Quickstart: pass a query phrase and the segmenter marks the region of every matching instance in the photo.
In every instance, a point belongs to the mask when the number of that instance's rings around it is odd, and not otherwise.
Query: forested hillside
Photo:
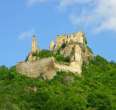
[[[17,73],[16,72],[15,66],[9,69],[7,67],[3,66],[0,67],[0,110],[116,110],[116,63],[112,62],[109,62],[103,58],[99,56],[96,56],[94,60],[90,61],[90,63],[83,66],[83,70],[82,77],[74,76],[74,74],[63,72],[58,72],[57,76],[52,80],[48,81],[46,81],[41,78],[34,79],[28,78]]]

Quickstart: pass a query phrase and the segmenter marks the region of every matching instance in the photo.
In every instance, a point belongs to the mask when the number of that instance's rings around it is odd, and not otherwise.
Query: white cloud
[[[20,34],[18,38],[21,40],[27,39],[32,37],[35,33],[36,32],[32,29],[33,30],[23,32]]]
[[[98,32],[106,30],[109,30],[116,31],[116,0],[28,0],[28,4],[31,5],[39,3],[54,3],[55,1],[55,5],[52,6],[55,7],[59,7],[58,9],[62,10],[61,11],[65,9],[67,14],[67,16],[73,25],[76,26],[83,24],[83,26],[88,26],[86,25],[91,26],[92,24],[92,29],[95,30],[99,31]]]
[[[71,14],[69,12],[69,17],[71,22],[72,22],[73,25],[77,26],[81,24],[85,26],[89,25],[87,26],[93,25],[93,30],[99,32],[106,30],[116,31],[116,0],[107,0],[109,1],[103,0],[87,0],[86,2],[82,2],[84,5],[85,3],[85,6],[80,13],[77,13],[76,11]],[[77,7],[79,6],[79,2],[75,2]],[[92,3],[94,7],[90,8],[91,7],[87,7],[87,5],[93,6],[92,5]],[[73,7],[75,5],[74,3]],[[74,0],[77,1],[79,0]],[[63,0],[65,1],[67,0]]]
[[[99,0],[99,3],[98,4],[95,11],[96,11],[96,15],[100,18],[101,18],[100,25],[98,25],[97,30],[102,31],[103,30],[107,30],[105,29],[110,30],[116,31],[116,0],[108,0],[110,1],[102,0],[101,1]]]

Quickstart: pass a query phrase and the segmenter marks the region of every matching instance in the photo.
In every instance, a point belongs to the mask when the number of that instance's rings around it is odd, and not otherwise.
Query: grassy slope
[[[59,72],[58,74],[53,80],[49,81],[45,81],[41,79],[32,79],[21,76],[15,72],[15,68],[8,69],[5,67],[0,67],[0,110],[116,110],[116,64],[107,62],[106,60],[98,56],[97,56],[95,60],[90,62],[90,64],[83,67],[83,74],[81,78],[75,76],[71,73]]]

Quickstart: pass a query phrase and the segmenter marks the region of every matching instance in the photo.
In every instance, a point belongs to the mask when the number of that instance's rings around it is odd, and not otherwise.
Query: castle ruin
[[[87,43],[85,38],[85,34],[82,32],[79,32],[70,34],[59,35],[57,36],[55,41],[54,42],[52,41],[50,45],[50,50],[54,52],[55,52],[59,51],[61,55],[65,56],[63,57],[68,57],[70,61],[69,64],[70,65],[56,64],[56,66],[59,70],[68,71],[75,73],[81,74],[82,70],[82,66],[85,62],[86,64],[92,56],[92,55],[88,48],[87,47]]]
[[[50,46],[50,50],[53,54],[53,56],[48,58],[39,58],[39,52],[41,52],[38,48],[37,44],[37,40],[35,36],[33,36],[32,41],[32,49],[27,58],[27,61],[20,63],[16,65],[17,69],[18,72],[30,77],[37,77],[41,76],[45,78],[43,79],[51,79],[56,75],[56,71],[65,71],[74,73],[76,75],[81,75],[82,71],[82,68],[83,64],[89,62],[90,59],[93,58],[93,55],[89,48],[88,48],[85,36],[86,35],[82,32],[78,32],[76,33],[61,35],[59,35],[57,36],[55,41],[51,41]],[[69,62],[67,64],[64,62],[60,63],[56,61],[54,54],[62,55],[65,58],[69,58]]]
[[[31,51],[28,56],[27,61],[32,62],[37,60],[38,59],[37,56],[35,56],[33,55],[38,53],[39,55],[39,50],[37,42],[37,39],[35,35],[33,35],[32,40],[32,44]]]
[[[56,40],[51,42],[50,46],[50,50],[56,50],[60,48],[63,44],[78,44],[76,43],[84,44],[84,33],[82,32],[76,32],[78,33],[67,34],[61,35],[57,35]]]

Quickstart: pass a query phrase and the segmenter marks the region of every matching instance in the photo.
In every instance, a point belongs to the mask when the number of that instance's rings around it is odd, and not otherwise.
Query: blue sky
[[[54,39],[57,34],[76,32],[80,31],[84,31],[86,35],[88,42],[89,45],[92,49],[95,54],[97,54],[101,55],[109,60],[113,60],[116,61],[116,1],[114,0],[108,0],[110,1],[102,0],[8,0],[1,0],[0,3],[0,51],[1,49],[0,56],[0,65],[4,65],[11,66],[15,64],[19,61],[24,60],[31,48],[31,35],[36,34],[38,38],[39,46],[41,48],[48,48],[49,46],[50,40]]]

